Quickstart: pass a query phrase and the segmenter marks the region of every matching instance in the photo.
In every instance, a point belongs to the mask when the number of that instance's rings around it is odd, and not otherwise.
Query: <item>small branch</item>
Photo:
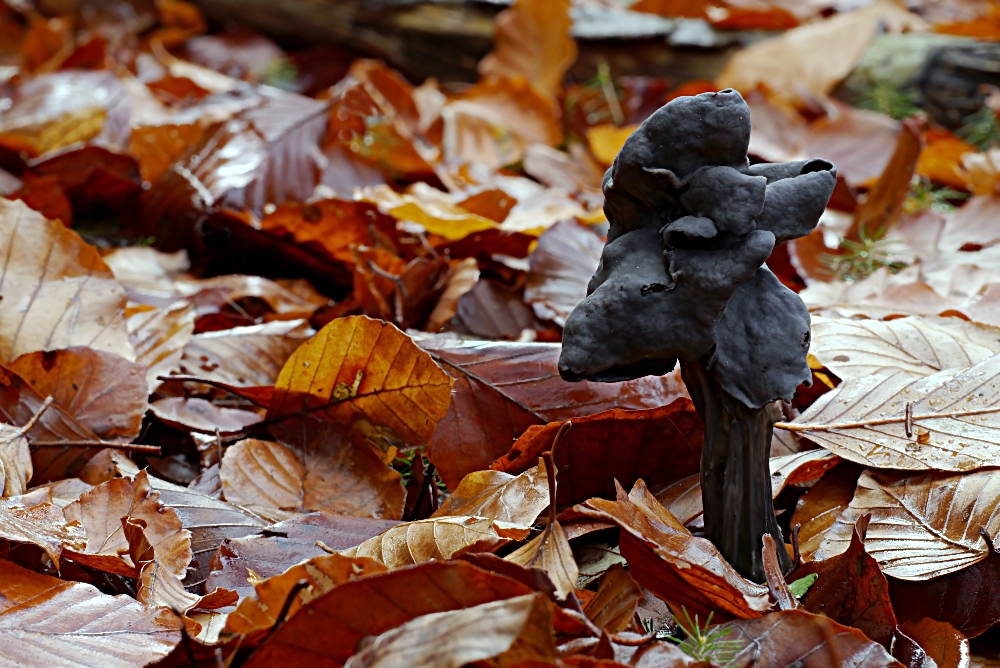
[[[793,548],[793,565],[789,573],[793,572],[799,568],[802,564],[799,541],[799,534],[801,527],[801,523],[796,523],[791,532],[791,540]]]
[[[329,554],[338,554],[339,551],[331,547],[326,544],[321,540],[316,540],[314,545],[325,552]]]
[[[994,554],[999,554],[992,538],[989,534],[985,528],[980,528],[978,533],[982,536],[987,545],[990,552]]]
[[[912,402],[906,402],[905,421],[905,431],[907,438],[912,438],[913,434],[913,407]]]
[[[900,417],[874,419],[848,423],[836,423],[827,425],[821,424],[800,424],[781,422],[776,422],[773,427],[789,431],[831,431],[889,424],[909,423],[912,430],[912,423],[922,420],[965,417],[1000,412],[1000,406],[966,411],[958,411],[942,413],[935,413],[920,415],[912,415],[912,408],[908,414]]]
[[[133,452],[140,452],[158,455],[162,453],[160,446],[136,444],[125,444],[110,442],[99,440],[56,440],[54,441],[29,441],[30,445],[34,447],[79,447],[110,448]]]
[[[40,407],[28,421],[27,423],[19,428],[10,436],[5,440],[9,442],[15,439],[26,435],[35,425],[41,417],[52,404],[54,400],[52,396],[48,395]]]

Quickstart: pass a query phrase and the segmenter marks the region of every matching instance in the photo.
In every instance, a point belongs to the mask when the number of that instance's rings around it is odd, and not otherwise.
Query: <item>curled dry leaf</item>
[[[303,343],[311,330],[305,320],[273,321],[273,322],[194,335],[184,347],[179,367],[182,374],[192,374],[208,379],[240,385],[273,385],[277,379],[281,369],[291,354]]]
[[[909,317],[885,321],[876,320],[834,319],[814,316],[810,352],[826,367],[845,380],[864,377],[883,367],[892,367],[925,376],[940,370],[971,366],[1000,352],[1000,328],[967,321],[954,317]]]
[[[570,33],[572,21],[569,14],[570,0],[519,0],[512,7],[503,11],[497,16],[494,38],[494,50],[479,63],[479,72],[483,75],[502,75],[527,79],[537,88],[554,99],[562,89],[564,74],[577,57],[577,46]]]
[[[268,418],[307,411],[358,433],[371,435],[381,443],[419,445],[430,442],[438,421],[443,417],[451,400],[452,381],[426,352],[417,347],[411,339],[393,325],[359,316],[334,320],[296,351],[286,363],[275,386],[275,393],[268,409]]]
[[[926,376],[888,367],[861,378],[846,381],[836,389],[822,396],[808,409],[788,425],[790,429],[845,459],[872,467],[915,470],[969,471],[988,466],[1000,466],[1000,384],[996,383],[1000,368],[1000,355],[993,355],[970,367],[942,371]]]
[[[195,322],[195,308],[186,302],[177,302],[171,305],[160,307],[145,305],[130,306],[126,312],[126,322],[130,341],[136,352],[136,362],[146,368],[146,378],[150,391],[154,391],[161,383],[156,377],[169,374],[178,369],[183,351],[193,334]]]
[[[159,493],[151,488],[148,475],[143,469],[132,478],[114,478],[82,494],[79,500],[63,509],[68,520],[78,522],[85,527],[87,540],[85,549],[73,549],[69,554],[74,561],[108,572],[134,577],[137,568],[128,555],[128,541],[122,527],[122,517],[146,522],[145,536],[158,553],[160,566],[179,577],[183,577],[192,558],[191,533],[184,528],[176,512],[164,506]]]
[[[615,563],[602,576],[596,595],[584,606],[584,613],[597,627],[612,633],[624,630],[632,620],[642,595],[642,590],[621,564]]]
[[[632,485],[641,477],[648,485],[659,488],[699,470],[703,427],[690,399],[681,398],[666,406],[650,410],[630,411],[616,409],[572,420],[573,427],[563,437],[561,446],[554,450],[555,461],[562,473],[559,479],[561,491],[559,505],[564,508],[594,497],[612,498],[616,492],[616,483]],[[509,453],[493,463],[492,468],[517,474],[552,446],[553,441],[563,423],[552,422],[546,425],[530,427],[514,444]]]
[[[866,636],[890,650],[897,621],[889,593],[889,584],[874,558],[865,551],[865,538],[868,528],[868,516],[862,516],[855,524],[850,545],[844,553],[821,562],[808,562],[788,578],[793,581],[814,573],[819,576],[802,599],[802,605],[807,611],[817,614],[822,614],[842,624],[860,629]]]
[[[241,601],[236,610],[229,614],[223,633],[249,634],[254,631],[271,629],[278,621],[279,611],[285,611],[286,618],[291,618],[302,607],[342,584],[369,575],[385,572],[387,568],[379,562],[364,558],[351,558],[328,554],[315,557],[291,567],[282,573],[257,583],[252,594]],[[295,588],[299,590],[289,605],[288,599]],[[298,585],[303,580],[306,584],[304,588]]]
[[[426,331],[437,332],[454,317],[457,311],[459,299],[475,286],[480,276],[478,261],[474,258],[465,258],[455,264],[448,282],[438,301],[428,317],[425,327]]]
[[[378,635],[416,618],[443,612],[466,609],[483,604],[532,594],[532,588],[507,577],[490,573],[463,562],[431,562],[358,579],[338,586],[311,603],[275,631],[261,646],[246,664],[247,668],[261,668],[278,662],[291,663],[310,661],[322,656],[336,666],[343,665],[354,653],[359,642],[367,636]]]
[[[592,499],[574,509],[589,517],[612,521],[621,527],[621,552],[630,565],[630,572],[639,583],[670,604],[675,613],[679,614],[682,606],[692,614],[706,615],[714,613],[716,619],[750,618],[759,616],[770,607],[768,588],[743,579],[723,558],[709,540],[692,536],[649,492],[640,479],[628,495],[619,485],[617,500]]]
[[[724,640],[740,643],[743,647],[729,664],[742,668],[750,666],[784,666],[801,665],[807,668],[822,668],[828,666],[852,666],[856,668],[901,668],[902,664],[894,660],[882,646],[866,638],[861,631],[840,624],[825,617],[800,610],[787,610],[772,613],[758,619],[736,620],[722,627],[728,631]]]
[[[378,560],[390,568],[422,563],[431,560],[446,560],[471,552],[493,552],[509,542],[525,539],[531,531],[528,527],[481,517],[450,516],[433,518],[399,524],[357,546],[338,552],[347,557],[367,557]]]
[[[39,394],[52,396],[55,403],[80,424],[102,439],[113,442],[126,443],[135,439],[139,434],[142,418],[146,411],[149,391],[146,380],[146,368],[116,354],[84,347],[72,347],[61,350],[27,353],[10,362],[7,367],[29,383]]]
[[[366,517],[397,519],[402,517],[405,494],[400,474],[387,466],[373,449],[365,443],[354,446],[331,424],[304,418],[283,425],[287,444],[251,439],[241,441],[227,449],[222,461],[220,475],[226,500],[268,517],[282,517],[281,510],[294,512],[323,511]]]
[[[549,505],[549,498],[545,464],[539,464],[515,476],[503,472],[490,470],[473,472],[465,476],[455,489],[430,517],[457,516],[469,516],[488,517],[499,521],[528,526],[533,525],[541,512]]]
[[[824,558],[844,552],[852,539],[852,526],[865,513],[871,514],[865,546],[886,575],[905,580],[923,580],[956,572],[990,557],[987,541],[978,533],[982,528],[992,537],[1000,531],[1000,516],[996,511],[1000,498],[1000,477],[995,470],[984,470],[962,475],[937,472],[914,475],[869,471],[861,474],[853,500],[830,529],[816,556]]]
[[[560,378],[557,366],[560,346],[556,344],[450,340],[426,338],[418,341],[455,381],[453,399],[435,433],[428,455],[446,484],[452,489],[468,473],[489,467],[492,461],[508,453],[511,445],[529,426],[588,415],[615,408],[632,409],[655,408],[687,394],[678,374],[612,384],[587,382],[569,383]],[[536,464],[537,458],[525,463],[525,469]]]
[[[554,585],[556,596],[562,601],[576,589],[579,572],[567,535],[560,523],[553,518],[541,534],[505,557],[509,561],[527,568],[537,568],[544,571]]]
[[[42,548],[57,567],[64,548],[81,550],[86,543],[84,528],[77,522],[68,522],[60,508],[52,503],[51,494],[46,490],[36,490],[23,495],[0,499],[0,538],[16,542],[33,544]],[[6,567],[8,562],[3,562],[0,570]]]
[[[124,316],[126,302],[124,292],[95,248],[85,243],[76,232],[71,231],[58,221],[48,220],[22,203],[0,199],[0,245],[7,248],[0,269],[5,278],[0,286],[0,361],[5,363],[25,353],[46,349],[51,350],[79,345],[114,353],[130,360],[136,357],[129,340]]]
[[[121,520],[122,529],[126,540],[130,559],[135,566],[134,575],[136,582],[136,600],[148,607],[164,606],[184,615],[200,602],[201,598],[185,590],[180,578],[157,560],[154,549],[145,536],[145,522],[125,516]]]
[[[553,606],[544,594],[536,593],[510,599],[483,604],[472,608],[423,616],[379,636],[346,663],[347,668],[388,668],[392,666],[434,665],[443,668],[459,668],[470,663],[492,659],[502,666],[512,661],[537,661],[547,663],[558,657],[552,630]]]
[[[27,666],[67,665],[69,656],[76,665],[132,666],[149,664],[168,654],[181,640],[180,623],[172,612],[164,608],[146,608],[130,597],[105,595],[92,585],[63,580],[29,571],[11,562],[4,561],[3,568],[5,577],[0,578],[0,638],[4,648],[4,659],[12,665]]]
[[[527,303],[531,304],[539,318],[553,320],[562,327],[571,310],[586,296],[588,283],[598,267],[603,247],[602,239],[590,229],[573,221],[561,221],[545,231],[539,238],[537,246],[529,258],[529,272],[526,280],[524,298]]]

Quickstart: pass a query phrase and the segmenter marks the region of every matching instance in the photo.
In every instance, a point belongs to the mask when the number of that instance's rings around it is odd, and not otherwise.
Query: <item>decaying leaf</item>
[[[309,330],[306,322],[301,320],[276,321],[258,325],[239,327],[194,335],[185,346],[178,365],[181,373],[197,375],[207,379],[240,385],[267,385],[274,384],[287,359],[307,338]]]
[[[598,627],[613,633],[624,629],[631,621],[642,596],[642,590],[620,563],[611,566],[602,577],[596,595],[584,606],[584,611],[588,618]]]
[[[527,526],[533,525],[539,514],[549,505],[546,471],[543,464],[539,464],[515,476],[503,472],[490,470],[473,472],[465,476],[456,488],[431,517],[456,516],[471,516],[488,517],[500,521]]]
[[[826,536],[827,531],[835,522],[840,513],[848,506],[853,498],[857,481],[863,470],[861,466],[845,461],[825,475],[800,498],[791,520],[791,527],[801,527],[798,536],[801,558],[805,561],[816,560],[816,553]]]
[[[32,468],[31,455],[27,439],[22,430],[7,424],[0,424],[0,498],[22,495],[27,489],[28,480],[32,477]]]
[[[23,495],[0,498],[0,538],[12,541],[37,545],[42,548],[57,567],[64,549],[82,549],[86,541],[84,529],[78,522],[72,521],[68,522],[61,509],[52,503],[51,494],[45,489],[33,491]],[[0,571],[4,568],[4,562],[0,562]]]
[[[538,536],[505,557],[505,559],[522,566],[541,569],[546,572],[556,589],[556,593],[560,600],[565,598],[575,590],[579,572],[567,535],[558,521],[553,520]]]
[[[980,562],[990,555],[987,542],[980,533],[981,528],[992,537],[1000,531],[1000,516],[996,511],[1000,498],[1000,478],[995,470],[984,470],[962,475],[939,472],[911,475],[868,470],[860,476],[854,498],[830,529],[816,556],[824,559],[844,551],[850,543],[854,522],[867,512],[872,515],[864,545],[886,575],[905,580],[923,580],[952,573]]]

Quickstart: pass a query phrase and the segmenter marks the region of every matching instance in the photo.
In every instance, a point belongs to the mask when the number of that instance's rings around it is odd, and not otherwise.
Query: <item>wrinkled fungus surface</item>
[[[836,183],[836,166],[822,158],[775,164],[749,165],[747,154],[750,135],[750,111],[738,91],[728,90],[675,99],[653,114],[629,137],[604,179],[605,211],[611,226],[600,263],[588,287],[588,294],[566,321],[559,369],[564,379],[616,381],[666,373],[680,360],[703,360],[715,383],[751,409],[778,399],[790,399],[797,386],[811,377],[806,360],[810,337],[810,318],[800,298],[780,283],[764,264],[775,245],[807,234],[815,228]]]

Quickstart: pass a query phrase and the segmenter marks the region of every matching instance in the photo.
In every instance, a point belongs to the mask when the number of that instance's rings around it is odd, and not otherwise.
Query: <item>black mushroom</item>
[[[738,91],[728,90],[675,99],[653,114],[628,139],[604,178],[605,212],[611,225],[600,263],[589,284],[587,297],[575,308],[565,324],[559,370],[565,380],[619,381],[670,372],[680,359],[683,377],[706,427],[701,474],[706,534],[742,574],[762,582],[761,541],[764,532],[781,538],[772,503],[768,457],[777,399],[790,400],[798,385],[811,379],[807,363],[811,321],[805,305],[764,264],[776,244],[806,235],[815,228],[836,183],[836,167],[826,160],[814,159],[778,164],[750,165],[747,156],[750,133],[750,111]],[[785,568],[791,565],[785,550],[777,550]]]

